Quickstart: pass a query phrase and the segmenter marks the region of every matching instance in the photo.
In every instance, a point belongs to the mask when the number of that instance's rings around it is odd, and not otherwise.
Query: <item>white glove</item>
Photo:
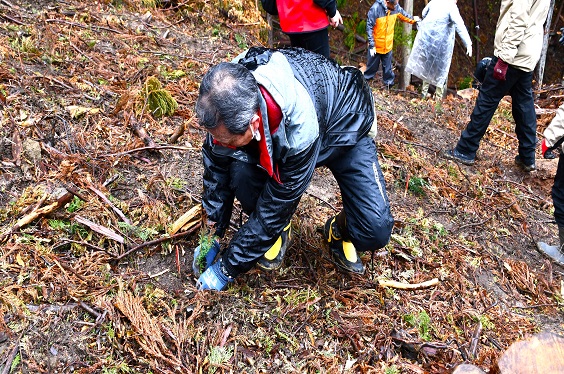
[[[371,57],[374,57],[376,54],[376,48],[374,47],[375,48],[370,48],[369,51]]]
[[[467,47],[467,51],[466,52],[469,57],[472,57],[472,45],[468,45]]]
[[[338,10],[337,9],[335,16],[331,18],[330,17],[330,22],[331,26],[336,27],[340,25],[338,24],[343,24],[343,21],[341,16]]]
[[[416,22],[420,22],[421,20],[422,19],[418,16],[413,16],[413,18],[415,21]]]

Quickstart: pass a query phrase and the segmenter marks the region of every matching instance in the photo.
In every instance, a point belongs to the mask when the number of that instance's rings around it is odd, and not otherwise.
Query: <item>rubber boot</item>
[[[564,253],[563,249],[564,243],[564,226],[558,226],[559,232],[559,246],[551,246],[546,243],[542,242],[537,242],[537,246],[540,251],[552,259],[552,260],[561,265],[564,266]]]
[[[328,242],[333,262],[341,269],[350,272],[361,274],[365,273],[365,268],[355,248],[350,239],[346,225],[346,219],[343,211],[336,216],[329,218],[324,226],[323,230],[324,238]]]
[[[278,269],[282,264],[287,250],[291,245],[293,241],[291,230],[291,221],[284,229],[281,235],[270,249],[261,257],[257,263],[257,266],[262,269],[269,271]]]

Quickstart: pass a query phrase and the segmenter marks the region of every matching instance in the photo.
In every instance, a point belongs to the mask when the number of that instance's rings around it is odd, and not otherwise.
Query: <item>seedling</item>
[[[155,77],[148,77],[143,88],[142,95],[152,115],[157,118],[159,117],[172,115],[174,113],[178,106],[177,102],[167,90],[163,89],[159,80]]]
[[[211,249],[214,241],[218,237],[211,235],[207,229],[200,230],[199,239],[200,251],[198,256],[196,259],[196,263],[201,273],[205,270],[206,265],[206,260],[205,258]]]

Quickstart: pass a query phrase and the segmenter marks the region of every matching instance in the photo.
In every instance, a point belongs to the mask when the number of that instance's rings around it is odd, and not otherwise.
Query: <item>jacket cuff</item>
[[[325,9],[327,14],[330,17],[328,18],[332,18],[336,15],[337,9],[336,2],[334,2],[331,4]]]

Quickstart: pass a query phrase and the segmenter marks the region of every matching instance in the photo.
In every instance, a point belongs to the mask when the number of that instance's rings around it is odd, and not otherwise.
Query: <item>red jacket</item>
[[[328,27],[329,23],[328,16],[331,17],[335,16],[337,8],[336,5],[336,0],[276,0],[281,29],[286,33],[306,33],[320,30]]]

